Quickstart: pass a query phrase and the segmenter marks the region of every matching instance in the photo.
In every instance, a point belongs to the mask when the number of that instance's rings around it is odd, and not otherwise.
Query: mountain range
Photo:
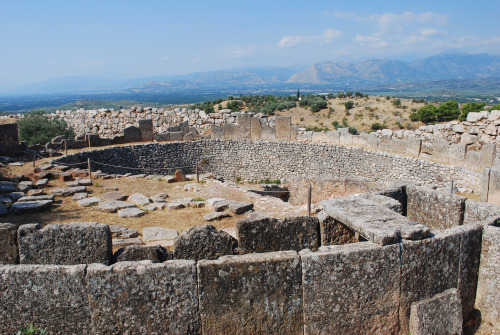
[[[500,77],[500,55],[455,53],[438,55],[410,62],[394,60],[376,59],[353,62],[326,62],[313,64],[309,66],[241,68],[188,74],[175,76],[159,76],[126,80],[92,78],[86,77],[63,77],[21,87],[6,93],[11,95],[48,94],[117,93],[151,93],[155,94],[183,92],[195,90],[212,89],[226,89],[276,87],[299,87],[310,85],[335,85],[343,87],[355,87],[360,89],[383,85],[441,80]]]

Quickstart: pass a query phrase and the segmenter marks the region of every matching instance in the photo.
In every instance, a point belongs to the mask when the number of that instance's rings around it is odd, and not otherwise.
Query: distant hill
[[[353,63],[345,62],[327,62],[314,64],[309,66],[283,67],[251,67],[205,72],[174,76],[158,76],[126,80],[79,77],[68,77],[52,79],[40,83],[24,86],[8,93],[12,95],[88,94],[190,94],[194,92],[219,90],[272,89],[304,89],[319,88],[332,89],[353,88],[357,90],[367,89],[377,85],[386,85],[444,80],[466,79],[500,77],[500,56],[485,54],[456,54],[439,55],[411,62],[379,59],[361,61]],[[500,88],[496,85],[493,89]]]
[[[500,77],[500,56],[496,56],[485,54],[447,54],[430,57],[412,62],[406,62],[390,60],[370,60],[353,63],[340,63],[328,62],[315,64],[302,71],[292,75],[286,82],[290,83],[331,84],[341,81],[357,80],[365,85],[384,84],[389,84],[403,82],[414,82],[447,79]]]

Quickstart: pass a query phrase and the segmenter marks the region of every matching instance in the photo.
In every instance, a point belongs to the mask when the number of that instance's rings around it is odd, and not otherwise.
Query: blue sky
[[[1,0],[0,5],[0,91],[6,91],[22,85],[64,76],[89,76],[107,78],[138,78],[156,75],[171,75],[248,66],[285,66],[327,61],[354,61],[373,58],[411,60],[451,51],[500,54],[500,1],[407,1],[359,1],[353,2],[311,1],[158,1],[153,0],[133,1],[122,0],[118,1],[59,1]]]

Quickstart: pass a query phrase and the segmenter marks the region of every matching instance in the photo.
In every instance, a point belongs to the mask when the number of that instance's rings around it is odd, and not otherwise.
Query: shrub
[[[347,112],[348,110],[353,108],[354,106],[354,102],[350,100],[344,103],[344,105]]]
[[[356,135],[358,132],[356,128],[351,126],[348,127],[348,132],[353,135]]]
[[[434,122],[436,119],[437,107],[431,104],[427,105],[426,105],[419,109],[418,113],[417,114],[418,118],[421,122],[428,123]]]
[[[60,135],[64,135],[68,137],[74,136],[72,129],[67,127],[66,122],[57,118],[50,120],[46,115],[44,110],[34,110],[27,114],[24,119],[16,120],[19,128],[19,136],[21,141],[27,141],[29,145],[40,144],[45,144],[55,137]]]
[[[440,104],[435,114],[436,116],[436,120],[439,122],[448,121],[456,119],[459,117],[460,113],[458,102],[455,100],[451,100]]]
[[[416,112],[416,108],[414,112],[413,112],[409,115],[409,119],[413,122],[417,122],[419,119],[418,114]]]
[[[467,117],[467,115],[471,112],[478,112],[482,111],[486,104],[484,103],[472,102],[468,102],[464,104],[463,103],[461,114],[459,117],[460,122],[461,121],[465,121]]]
[[[373,123],[371,126],[371,130],[375,131],[384,129],[385,128],[383,124],[376,122],[378,123]]]

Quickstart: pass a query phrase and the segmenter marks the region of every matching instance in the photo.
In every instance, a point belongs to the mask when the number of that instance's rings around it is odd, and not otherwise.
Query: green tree
[[[448,121],[456,119],[459,117],[460,113],[458,102],[455,100],[449,100],[449,101],[441,103],[438,108],[436,114],[436,120],[439,122]]]
[[[347,111],[353,108],[354,106],[354,102],[350,100],[344,103],[344,104],[346,111]]]
[[[461,121],[465,121],[467,117],[467,115],[471,112],[478,112],[482,111],[486,104],[487,103],[471,102],[467,102],[462,105],[462,109],[461,114],[459,117],[460,122]]]
[[[373,123],[371,126],[371,130],[375,131],[384,129],[386,127],[383,124],[379,123]]]
[[[25,116],[25,118],[17,120],[19,135],[21,141],[27,141],[29,145],[40,144],[45,144],[55,137],[60,135],[64,135],[68,137],[74,136],[72,129],[68,127],[65,121],[58,118],[49,119],[43,110],[33,110]]]
[[[346,97],[350,98],[351,96],[352,98],[353,92],[351,91],[347,91],[346,93]]]
[[[500,103],[498,103],[498,104],[489,109],[489,111],[496,110],[500,110]]]
[[[364,94],[360,92],[356,91],[354,94],[355,97],[360,98],[364,97]]]
[[[411,113],[410,113],[409,117],[412,122],[415,122],[419,120],[419,117],[416,111],[416,108],[415,111]]]
[[[437,107],[431,104],[429,104],[422,107],[421,107],[417,113],[418,119],[422,122],[426,123],[430,123],[436,121],[436,119]]]
[[[398,98],[398,99],[393,100],[392,103],[394,107],[400,107],[401,105],[401,99]]]
[[[342,92],[338,92],[337,95],[337,97],[341,99],[344,98],[345,98],[345,94]]]
[[[296,95],[297,99],[299,99],[301,95],[300,94],[299,90],[298,88]]]

